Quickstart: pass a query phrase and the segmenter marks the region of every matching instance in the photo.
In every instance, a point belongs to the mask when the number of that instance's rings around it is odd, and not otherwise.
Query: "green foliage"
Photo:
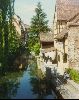
[[[28,44],[29,48],[30,51],[34,51],[36,53],[34,54],[39,54],[40,45],[39,40],[39,35],[42,31],[44,33],[50,31],[50,29],[48,27],[48,20],[46,20],[46,14],[44,13],[42,8],[40,2],[39,2],[35,10],[36,15],[32,17],[34,18],[31,19],[31,26],[29,36],[29,40]]]
[[[14,6],[14,0],[0,0],[0,62],[2,66],[7,66],[8,57],[9,49],[9,37],[10,31],[9,24],[12,23],[12,17],[14,13],[14,9],[13,4]]]
[[[79,72],[77,70],[73,69],[69,69],[71,68],[67,69],[67,71],[70,75],[70,78],[76,82],[79,83]]]
[[[18,34],[13,24],[14,7],[14,1],[16,0],[0,0],[0,65],[1,63],[0,69],[2,72],[6,72],[4,71],[6,70],[10,67],[11,67],[14,61],[16,56],[18,55],[16,54],[20,55],[20,50],[21,52],[20,48],[21,50],[20,46],[21,48],[21,44],[20,40],[21,41],[18,36]]]
[[[39,33],[42,32],[47,32],[51,29],[48,28],[48,20],[46,20],[46,14],[44,13],[42,8],[40,2],[39,2],[36,9],[35,10],[36,15],[34,16],[33,17],[31,23],[31,32],[35,34],[37,36],[39,36]]]
[[[45,78],[45,74],[43,73],[42,72],[41,69],[38,69],[37,64],[33,64],[33,63],[32,64],[31,63],[29,67],[30,67],[30,69],[31,71],[30,71],[30,74],[32,77],[36,77],[41,80],[41,79],[44,79]],[[35,62],[34,62],[35,63]]]
[[[32,35],[32,33],[29,33],[28,46],[29,50],[33,52],[35,52],[36,55],[38,55],[40,50],[40,46],[39,39],[38,37]]]
[[[19,48],[20,40],[18,36],[17,37],[18,32],[17,34],[15,27],[12,25],[11,31],[8,38],[10,39],[8,39],[9,43],[9,53],[12,52],[10,53],[15,52],[16,52],[17,48]]]
[[[11,99],[12,96],[16,96],[17,91],[18,87],[20,84],[20,80],[19,80],[23,75],[23,71],[17,71],[15,72],[11,72],[7,73],[3,76],[1,76],[0,81],[0,99]]]
[[[34,51],[36,55],[38,55],[40,51],[40,43],[35,43],[35,45],[31,48],[33,52]]]
[[[71,68],[67,68],[66,71],[69,75],[69,72],[70,74]]]

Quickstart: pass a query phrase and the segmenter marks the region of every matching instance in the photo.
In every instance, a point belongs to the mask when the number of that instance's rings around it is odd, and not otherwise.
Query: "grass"
[[[67,71],[67,73],[71,76],[69,77],[77,83],[79,83],[79,72],[77,70],[70,68],[68,68]]]

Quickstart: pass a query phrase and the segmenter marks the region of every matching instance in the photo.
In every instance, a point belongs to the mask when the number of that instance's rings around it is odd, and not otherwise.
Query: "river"
[[[1,76],[0,83],[0,99],[56,99],[56,96],[51,87],[49,83],[48,85],[43,79],[44,78],[40,78],[41,80],[39,81],[38,77],[39,76],[40,77],[41,77],[41,73],[39,71],[39,75],[38,76],[37,77],[37,72],[36,67],[37,66],[35,61],[32,60],[31,62],[30,60],[28,65],[26,65],[26,69],[24,70],[22,70],[14,72],[6,73],[6,75],[5,76]]]

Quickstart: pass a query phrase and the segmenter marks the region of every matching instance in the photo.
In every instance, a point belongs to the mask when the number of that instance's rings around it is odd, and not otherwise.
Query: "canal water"
[[[5,76],[1,76],[0,83],[0,99],[56,99],[56,96],[51,87],[50,84],[47,84],[44,78],[44,74],[43,76],[40,70],[38,75],[37,71],[38,72],[37,66],[35,62],[36,61],[29,61],[29,63],[30,64],[26,65],[26,69],[24,71],[22,70],[14,72],[6,73],[6,75]]]

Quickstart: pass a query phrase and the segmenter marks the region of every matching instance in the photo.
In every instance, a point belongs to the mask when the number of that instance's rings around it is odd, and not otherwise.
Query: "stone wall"
[[[60,57],[60,61],[58,61],[58,66],[57,71],[58,73],[63,75],[64,71],[65,68],[68,67],[68,61],[67,63],[63,63],[63,55],[64,53],[63,42],[56,41],[58,40],[56,39],[55,38],[57,35],[58,34],[60,33],[67,24],[65,21],[61,21],[57,20],[57,11],[55,11],[54,24],[53,22],[54,26],[53,24],[54,33],[54,45],[57,50],[57,55],[61,56]],[[65,49],[67,50],[65,50],[67,54],[68,50],[68,42],[66,39],[65,45]]]
[[[18,33],[18,34],[16,35],[21,36],[21,25],[19,23],[20,19],[15,15],[14,14],[13,25],[15,26],[16,30]]]
[[[59,73],[63,75],[66,67],[67,69],[68,67],[68,39],[65,39],[65,43],[64,41],[59,42],[61,41],[57,41],[57,54],[59,59],[60,57],[60,61],[58,58],[58,68],[57,69]],[[63,58],[66,52],[67,56],[67,61],[65,62]]]
[[[71,26],[69,27],[68,40],[68,55],[69,67],[79,67],[79,26]]]

